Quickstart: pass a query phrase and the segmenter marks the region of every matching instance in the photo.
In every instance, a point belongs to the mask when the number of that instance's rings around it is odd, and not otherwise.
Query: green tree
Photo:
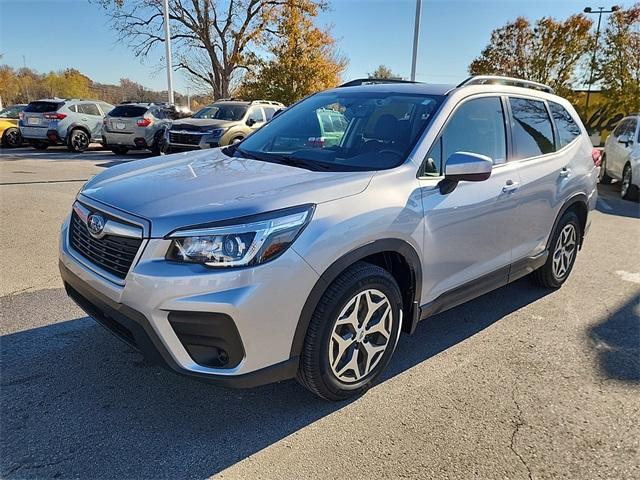
[[[403,79],[400,75],[393,73],[389,68],[384,65],[379,65],[374,71],[367,74],[368,78],[373,79]]]
[[[271,59],[259,63],[256,69],[246,75],[237,93],[248,99],[268,99],[290,104],[314,92],[336,86],[340,81],[341,74],[346,67],[347,61],[337,53],[335,42],[329,31],[314,27],[313,18],[317,16],[319,8],[314,1],[286,0],[283,6],[282,14],[277,24],[278,37],[270,44]]]
[[[627,113],[640,111],[640,2],[627,9],[621,9],[615,12],[609,17],[608,24],[604,33],[604,44],[599,53],[598,58],[597,78],[605,95],[619,111]]]
[[[569,95],[577,78],[578,68],[585,59],[592,41],[590,30],[592,22],[581,13],[560,21],[547,17],[537,20],[533,26],[526,18],[520,17],[493,31],[489,43],[483,50],[480,56],[472,61],[469,67],[470,75],[501,75],[527,79],[551,85],[560,95]]]

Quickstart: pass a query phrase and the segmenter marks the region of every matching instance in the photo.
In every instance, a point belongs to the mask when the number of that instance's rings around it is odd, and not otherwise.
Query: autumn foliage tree
[[[550,85],[560,94],[568,95],[575,80],[576,69],[584,60],[592,41],[590,30],[592,22],[581,13],[560,21],[547,17],[538,19],[533,26],[525,17],[520,17],[493,31],[488,45],[484,48],[479,57],[472,61],[468,71],[473,75],[491,74],[508,76],[532,80]]]
[[[610,16],[604,34],[603,45],[597,58],[597,80],[602,87],[603,92],[616,108],[622,112],[629,113],[640,111],[640,2],[630,8],[618,10]]]
[[[341,76],[348,62],[337,53],[335,42],[329,31],[320,29],[314,26],[312,19],[318,15],[319,5],[310,1],[305,5],[298,0],[286,0],[280,18],[277,23],[277,35],[269,45],[271,59],[259,62],[256,69],[247,74],[237,93],[244,98],[276,100],[288,105],[312,93],[335,86],[340,82]]]

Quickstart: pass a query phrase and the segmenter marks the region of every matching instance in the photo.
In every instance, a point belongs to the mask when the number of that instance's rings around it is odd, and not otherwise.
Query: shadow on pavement
[[[247,390],[231,390],[190,380],[145,363],[140,355],[115,339],[89,318],[80,318],[3,336],[1,340],[2,394],[2,477],[156,478],[160,477],[203,478],[226,468],[341,408],[347,404],[322,402],[293,381]],[[464,305],[424,321],[412,337],[403,336],[382,382],[399,374],[478,333],[512,312],[539,299],[549,292],[532,286],[524,279]],[[69,302],[61,288],[52,295],[61,302]],[[34,304],[36,298],[18,300]]]
[[[622,199],[620,196],[620,186],[618,182],[610,185],[598,184],[598,200],[596,208],[599,212],[609,215],[613,215],[640,219],[640,204],[636,202]]]
[[[640,383],[640,293],[616,311],[611,313],[600,323],[589,330],[589,335],[597,355],[598,365],[602,374],[611,379],[636,383]]]

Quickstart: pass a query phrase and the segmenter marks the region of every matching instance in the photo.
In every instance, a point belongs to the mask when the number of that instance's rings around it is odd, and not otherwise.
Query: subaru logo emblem
[[[106,222],[102,216],[98,214],[90,214],[87,219],[87,227],[90,234],[95,238],[100,238],[103,236],[103,232]]]

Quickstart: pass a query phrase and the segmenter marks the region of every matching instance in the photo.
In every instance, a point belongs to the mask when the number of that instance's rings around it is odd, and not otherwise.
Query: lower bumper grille
[[[69,241],[72,248],[82,256],[105,271],[119,278],[124,279],[129,271],[142,242],[142,239],[132,238],[128,238],[110,235],[97,239],[90,235],[86,225],[74,211],[71,218],[69,230]]]

